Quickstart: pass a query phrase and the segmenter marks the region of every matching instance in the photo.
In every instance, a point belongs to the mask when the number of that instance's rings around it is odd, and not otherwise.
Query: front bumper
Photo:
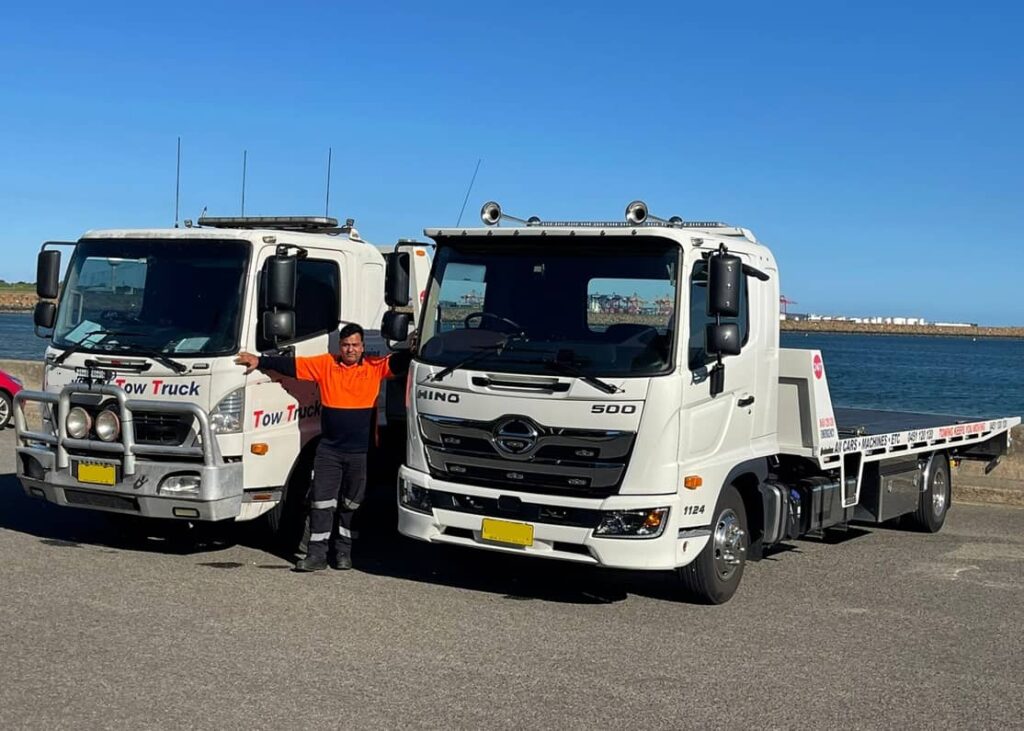
[[[27,494],[61,505],[150,517],[215,521],[239,518],[243,508],[243,466],[241,462],[225,462],[221,456],[205,412],[195,404],[149,401],[142,403],[127,399],[122,390],[111,386],[85,386],[76,384],[67,387],[59,394],[23,391],[16,396],[14,412],[17,442],[17,476]],[[80,392],[102,393],[117,398],[123,426],[121,440],[113,442],[69,438],[63,427],[72,394]],[[187,413],[195,418],[197,438],[196,446],[173,446],[137,444],[133,439],[132,412],[140,408],[171,413]],[[52,409],[53,420],[58,426],[56,433],[30,430],[24,411],[24,403],[33,401],[43,403]],[[109,466],[116,477],[110,485],[101,485],[79,481],[76,467],[82,463]],[[187,494],[161,492],[162,480],[171,475],[191,475],[199,478],[198,491]]]
[[[517,521],[499,511],[485,514],[435,508],[430,515],[399,505],[398,531],[408,537],[433,543],[453,545],[542,558],[555,559],[612,568],[642,570],[669,570],[692,562],[709,541],[710,529],[679,529],[677,510],[670,508],[667,527],[657,538],[620,538],[593,536],[593,528],[545,522],[529,522],[534,526],[533,544],[524,548],[482,540],[481,534],[483,518]],[[562,508],[596,510],[622,510],[660,507],[674,502],[673,496],[614,496],[603,499],[568,498],[486,488],[443,481],[404,466],[399,470],[399,478],[427,490],[495,500],[501,497],[518,499],[525,503]]]
[[[227,464],[206,468],[191,462],[152,462],[137,460],[134,475],[125,476],[112,486],[100,486],[79,482],[69,468],[59,469],[55,466],[55,451],[44,447],[17,447],[17,476],[27,494],[60,505],[152,517],[215,521],[237,518],[242,510],[242,463]],[[167,475],[184,473],[200,475],[199,495],[181,496],[160,495],[157,488]],[[118,465],[115,460],[89,457],[87,462]]]

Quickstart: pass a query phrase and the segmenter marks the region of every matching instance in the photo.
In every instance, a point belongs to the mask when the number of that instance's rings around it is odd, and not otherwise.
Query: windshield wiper
[[[498,355],[504,352],[507,347],[512,343],[523,338],[523,334],[513,334],[502,340],[489,346],[485,346],[462,360],[452,365],[446,367],[437,373],[430,376],[427,380],[434,382],[441,380],[456,370],[463,368],[476,362],[490,355]]]
[[[123,346],[123,349],[133,351],[128,355],[136,355],[149,358],[171,369],[176,373],[183,373],[188,370],[188,366],[180,362],[173,359],[157,350],[143,348],[139,348],[134,346]]]
[[[569,376],[578,378],[588,384],[606,393],[611,394],[619,393],[624,390],[598,378],[589,375],[572,365],[563,361],[551,359],[540,361],[541,364],[553,371]]]
[[[93,346],[103,343],[108,338],[114,336],[136,336],[143,333],[100,329],[92,331],[87,334],[77,341],[73,343],[68,347],[58,356],[52,362],[53,365],[60,365],[71,355],[82,350],[84,346],[85,341],[91,337],[96,335],[100,336],[95,342],[88,345]]]

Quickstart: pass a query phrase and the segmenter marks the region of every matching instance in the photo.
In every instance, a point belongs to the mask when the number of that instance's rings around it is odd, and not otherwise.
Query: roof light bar
[[[339,231],[338,219],[324,216],[267,216],[207,217],[198,218],[198,225],[216,228],[249,229],[269,229],[293,231]]]

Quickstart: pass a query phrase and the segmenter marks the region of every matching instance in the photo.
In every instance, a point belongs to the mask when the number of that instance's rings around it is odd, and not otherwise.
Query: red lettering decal
[[[115,380],[115,384],[119,387],[123,387],[127,379],[121,378]]]
[[[254,412],[254,428],[258,428],[261,416],[264,414],[264,410],[258,410]]]
[[[290,404],[287,408],[287,420],[290,421],[294,418],[295,411],[298,405],[294,404]]]
[[[155,380],[152,382],[153,388],[153,395],[158,395],[160,387],[163,383],[163,380]]]

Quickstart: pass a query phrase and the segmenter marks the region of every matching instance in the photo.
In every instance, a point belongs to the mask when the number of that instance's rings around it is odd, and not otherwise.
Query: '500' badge
[[[632,414],[636,412],[637,408],[635,404],[598,404],[591,407],[591,413],[596,414]]]

